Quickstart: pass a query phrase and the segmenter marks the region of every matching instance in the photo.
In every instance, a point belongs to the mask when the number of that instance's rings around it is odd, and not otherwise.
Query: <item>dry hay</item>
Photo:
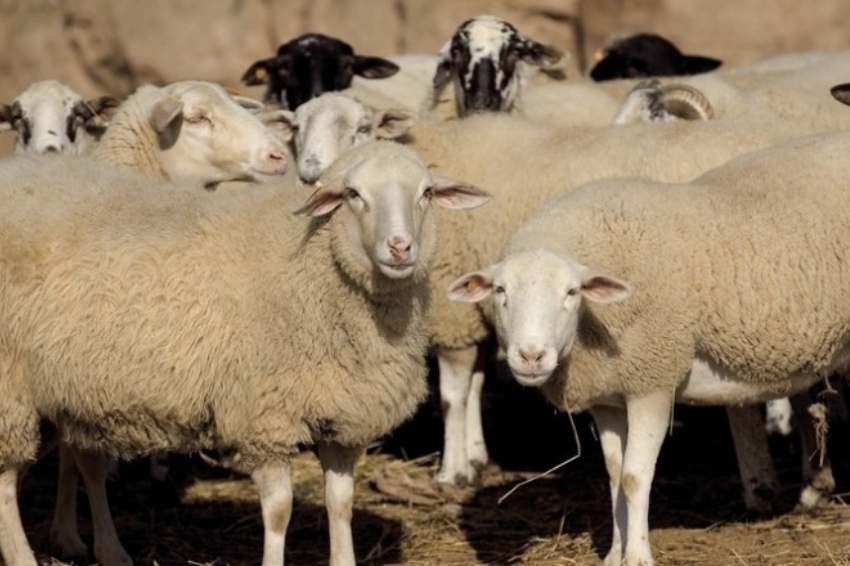
[[[430,447],[441,434],[433,414],[383,445],[371,448],[358,464],[353,526],[358,563],[365,566],[402,564],[414,566],[525,565],[599,565],[610,542],[610,515],[607,482],[601,456],[586,418],[578,420],[583,456],[556,473],[523,486],[499,505],[498,500],[516,484],[575,454],[569,425],[540,403],[520,422],[511,408],[489,407],[489,442],[501,467],[491,466],[476,489],[441,488],[432,481],[438,462],[436,454],[417,451],[416,445]],[[751,521],[745,513],[723,412],[697,411],[695,416],[679,409],[677,416],[685,422],[666,441],[653,488],[650,520],[652,545],[659,566],[850,566],[850,510],[843,496],[814,516],[791,513],[799,484],[799,455],[786,440],[773,444],[785,489],[776,518]],[[127,470],[108,486],[118,531],[137,565],[225,565],[257,564],[262,554],[262,526],[256,491],[248,479],[192,461],[191,482],[184,491],[179,506],[162,508],[150,504],[145,462]],[[287,563],[301,565],[328,564],[328,542],[321,473],[316,457],[306,452],[293,465],[294,510],[287,537]],[[48,529],[55,482],[55,460],[51,457],[36,466],[23,486],[22,509],[28,533],[42,563],[62,566],[49,555]],[[847,491],[850,467],[846,458],[835,463],[839,488]],[[80,494],[83,537],[91,541],[84,495]]]

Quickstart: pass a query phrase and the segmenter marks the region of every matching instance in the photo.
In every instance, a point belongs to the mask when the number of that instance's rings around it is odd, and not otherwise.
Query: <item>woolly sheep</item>
[[[672,402],[732,405],[760,402],[801,390],[850,362],[849,257],[844,243],[850,236],[850,206],[843,191],[850,179],[846,156],[850,150],[850,132],[802,138],[736,159],[686,185],[670,185],[638,179],[609,180],[586,185],[544,205],[509,237],[499,262],[454,281],[448,293],[456,300],[478,301],[492,294],[492,319],[512,372],[520,383],[541,388],[548,400],[567,412],[589,410],[596,422],[610,480],[614,525],[611,549],[605,565],[654,565],[647,532],[649,493],[657,455],[669,425]]]
[[[243,106],[256,110],[263,105],[250,99],[230,96],[221,85],[200,81],[181,81],[162,87],[143,85],[118,108],[105,134],[92,151],[92,156],[96,159],[129,168],[159,179],[195,183],[211,188],[224,181],[235,180],[269,181],[284,173],[287,163],[286,147],[260,119]],[[270,120],[274,117],[267,113],[264,118]]]
[[[395,139],[403,137],[413,123],[413,115],[405,109],[392,109],[378,110],[361,102],[347,93],[330,92],[312,99],[298,107],[295,112],[284,112],[284,123],[294,134],[294,151],[297,157],[298,174],[305,183],[314,183],[333,161],[347,149],[377,139]]]
[[[16,135],[15,153],[33,151],[39,153],[55,152],[76,154],[82,153],[101,136],[111,113],[119,102],[115,97],[107,96],[86,100],[70,87],[56,80],[47,80],[32,83],[9,104],[0,104],[0,131],[14,131]]]
[[[736,120],[726,117],[704,122],[677,122],[653,124],[632,124],[611,128],[567,128],[555,130],[508,115],[474,116],[463,121],[445,122],[423,119],[415,123],[409,134],[414,147],[427,162],[496,193],[497,197],[487,211],[476,211],[446,219],[445,244],[438,252],[440,259],[432,272],[434,303],[429,320],[429,331],[440,365],[440,390],[447,430],[443,458],[437,480],[456,484],[475,480],[477,466],[488,462],[477,406],[484,375],[472,371],[478,346],[489,333],[488,326],[476,309],[453,306],[438,293],[461,271],[494,262],[502,238],[541,202],[588,181],[609,177],[641,175],[664,181],[686,181],[745,152],[760,149],[801,134],[816,124],[822,129],[850,127],[850,117],[838,109],[827,118],[827,107],[819,108],[822,120],[798,123],[777,119],[769,113],[753,115],[750,120]],[[758,507],[759,493],[747,484],[745,494],[749,506]]]
[[[217,84],[195,81],[185,81],[162,87],[142,86],[117,108],[108,131],[90,152],[94,158],[126,167],[155,178],[211,186],[223,180],[239,179],[274,180],[286,170],[285,148],[247,108],[258,112],[263,105],[249,99],[231,96]],[[60,445],[56,504],[50,529],[51,537],[65,556],[88,556],[88,551],[79,534],[76,509],[77,466],[88,469],[87,492],[93,517],[94,555],[103,564],[128,564],[132,562],[119,540],[109,510],[105,488],[107,463],[100,455],[77,453],[67,447]],[[266,112],[265,120],[280,119],[274,112]]]
[[[247,85],[268,85],[263,101],[270,104],[278,104],[287,109],[294,110],[308,100],[329,91],[343,90],[349,87],[355,74],[370,79],[383,79],[391,76],[399,70],[396,64],[384,58],[358,55],[349,44],[337,38],[317,33],[308,33],[297,37],[279,46],[276,57],[255,61],[243,74],[241,81]]]
[[[219,450],[258,483],[266,532],[263,565],[282,564],[284,533],[292,503],[287,460],[303,446],[316,445],[326,473],[332,564],[354,564],[350,527],[352,467],[363,447],[410,416],[426,392],[422,317],[428,301],[427,273],[436,241],[430,203],[449,208],[473,207],[488,200],[483,191],[431,174],[413,152],[390,142],[374,142],[347,152],[323,178],[323,187],[305,202],[301,193],[267,185],[248,191],[218,195],[186,190],[82,159],[20,159],[0,165],[0,185],[4,206],[0,212],[0,303],[5,323],[0,325],[0,429],[7,439],[0,449],[0,547],[7,565],[35,564],[18,518],[13,488],[20,468],[36,456],[40,418],[56,422],[61,440],[80,450],[126,458],[157,451]]]

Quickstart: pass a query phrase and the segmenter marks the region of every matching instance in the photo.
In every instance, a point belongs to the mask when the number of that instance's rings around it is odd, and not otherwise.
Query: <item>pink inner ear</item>
[[[602,276],[595,276],[585,281],[582,287],[582,293],[590,300],[597,302],[613,302],[622,300],[628,297],[631,293],[631,289],[623,283],[615,279]]]
[[[485,298],[490,295],[492,288],[491,282],[480,274],[474,273],[459,280],[452,285],[449,291],[449,296],[451,299],[469,302],[477,302]]]

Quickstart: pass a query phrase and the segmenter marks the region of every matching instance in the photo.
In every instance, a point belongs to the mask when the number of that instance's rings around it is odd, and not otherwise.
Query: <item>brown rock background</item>
[[[850,46],[850,3],[846,0],[710,0],[195,0],[0,0],[0,101],[8,102],[33,81],[54,78],[64,81],[88,97],[105,93],[126,94],[145,81],[159,84],[187,78],[211,80],[234,86],[251,61],[272,55],[279,44],[305,31],[319,31],[343,38],[364,54],[435,53],[461,21],[477,14],[490,13],[510,20],[524,33],[562,48],[574,54],[567,68],[575,76],[600,46],[610,39],[639,31],[654,31],[669,37],[686,52],[720,57],[728,66],[751,62],[779,53]],[[0,139],[0,154],[11,146],[9,133]],[[245,90],[246,94],[259,96],[262,90]]]

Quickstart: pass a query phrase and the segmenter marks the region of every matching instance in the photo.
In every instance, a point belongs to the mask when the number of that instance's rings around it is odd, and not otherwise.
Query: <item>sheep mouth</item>
[[[511,371],[516,381],[522,385],[532,387],[538,387],[544,384],[548,380],[551,375],[552,371],[544,371],[537,373],[527,373],[518,371],[511,367]]]
[[[385,276],[395,279],[401,279],[410,276],[414,271],[416,264],[415,262],[397,263],[391,263],[379,262],[378,267]]]

